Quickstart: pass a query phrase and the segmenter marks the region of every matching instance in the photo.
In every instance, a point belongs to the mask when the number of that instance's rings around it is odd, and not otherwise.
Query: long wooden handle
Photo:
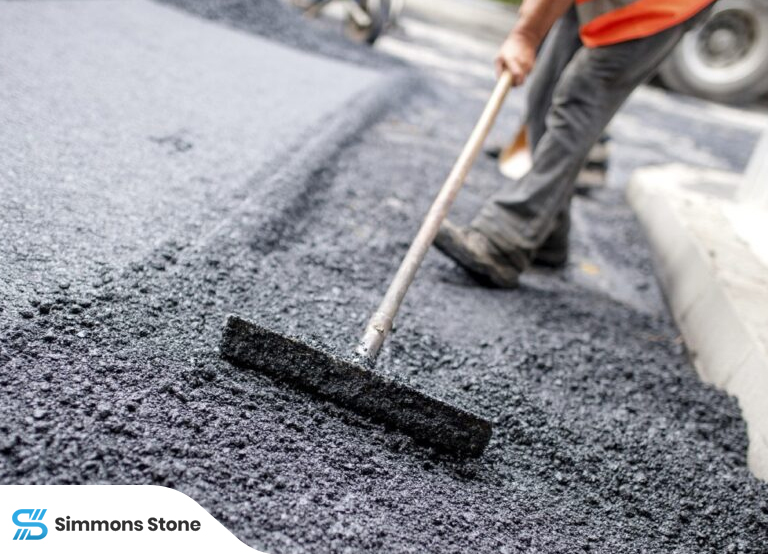
[[[393,320],[413,279],[459,191],[489,132],[512,84],[512,77],[508,71],[504,71],[499,78],[491,96],[461,153],[428,212],[419,230],[378,308],[370,318],[356,352],[371,363],[375,361],[381,346],[392,327]]]

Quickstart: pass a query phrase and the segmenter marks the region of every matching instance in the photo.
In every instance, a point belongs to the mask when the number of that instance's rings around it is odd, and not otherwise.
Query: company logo
[[[18,528],[12,540],[40,540],[46,537],[48,530],[47,526],[41,522],[47,510],[48,509],[18,509],[12,516],[13,522]],[[26,522],[19,519],[23,516],[26,516]],[[36,529],[40,531],[36,534],[32,533]]]

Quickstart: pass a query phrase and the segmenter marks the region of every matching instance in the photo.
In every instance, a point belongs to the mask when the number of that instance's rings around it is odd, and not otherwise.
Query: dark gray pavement
[[[26,305],[3,301],[0,364],[0,483],[151,483],[174,487],[193,497],[243,540],[267,552],[763,552],[768,540],[768,487],[751,476],[745,464],[746,436],[736,401],[699,382],[664,308],[633,305],[635,300],[656,295],[648,250],[621,190],[634,163],[686,159],[693,153],[734,169],[744,164],[755,134],[715,118],[703,122],[696,114],[711,110],[692,100],[638,97],[621,116],[642,121],[642,133],[625,124],[619,132],[610,189],[579,202],[581,220],[573,238],[574,262],[564,273],[530,273],[519,291],[484,290],[437,252],[431,253],[410,292],[379,365],[427,391],[493,418],[496,430],[484,457],[461,463],[418,446],[403,435],[220,360],[216,350],[225,313],[235,312],[348,353],[480,110],[488,79],[480,75],[451,85],[427,68],[422,88],[401,86],[374,89],[394,107],[382,113],[380,100],[364,107],[371,114],[354,124],[337,120],[336,142],[312,141],[252,185],[244,173],[226,178],[232,192],[219,218],[202,233],[180,234],[171,227],[156,248],[132,251],[108,281],[81,287],[39,286],[25,297]],[[473,171],[453,216],[464,221],[501,179],[490,160],[482,159]],[[597,286],[578,277],[594,252],[637,293],[629,300],[612,292],[611,279]],[[35,269],[3,256],[2,266],[39,280]],[[19,253],[36,240],[31,231],[13,242]],[[522,110],[516,93],[505,111],[510,119]],[[98,252],[109,241],[93,242]]]
[[[43,2],[3,2],[0,6],[0,49],[3,53],[0,110],[3,132],[0,141],[0,227],[5,293],[10,296],[33,294],[34,286],[49,287],[58,283],[87,288],[110,272],[146,255],[156,245],[170,239],[182,245],[212,230],[226,212],[260,187],[259,174],[272,174],[277,156],[301,145],[364,90],[381,85],[382,77],[374,72],[293,49],[198,19],[182,11],[142,0]]]

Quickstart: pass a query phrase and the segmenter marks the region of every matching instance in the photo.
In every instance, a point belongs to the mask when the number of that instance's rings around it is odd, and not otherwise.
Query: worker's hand
[[[495,65],[497,78],[501,74],[504,69],[508,69],[512,76],[512,86],[518,86],[522,85],[533,68],[536,57],[536,42],[523,34],[514,32],[507,37],[502,45],[495,59]]]

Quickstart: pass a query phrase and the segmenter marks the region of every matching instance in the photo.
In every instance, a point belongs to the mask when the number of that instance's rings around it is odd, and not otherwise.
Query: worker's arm
[[[523,0],[519,13],[518,20],[496,56],[495,63],[497,74],[501,73],[503,69],[508,69],[512,74],[513,86],[521,85],[533,68],[538,48],[548,32],[554,24],[573,4],[573,0]]]

